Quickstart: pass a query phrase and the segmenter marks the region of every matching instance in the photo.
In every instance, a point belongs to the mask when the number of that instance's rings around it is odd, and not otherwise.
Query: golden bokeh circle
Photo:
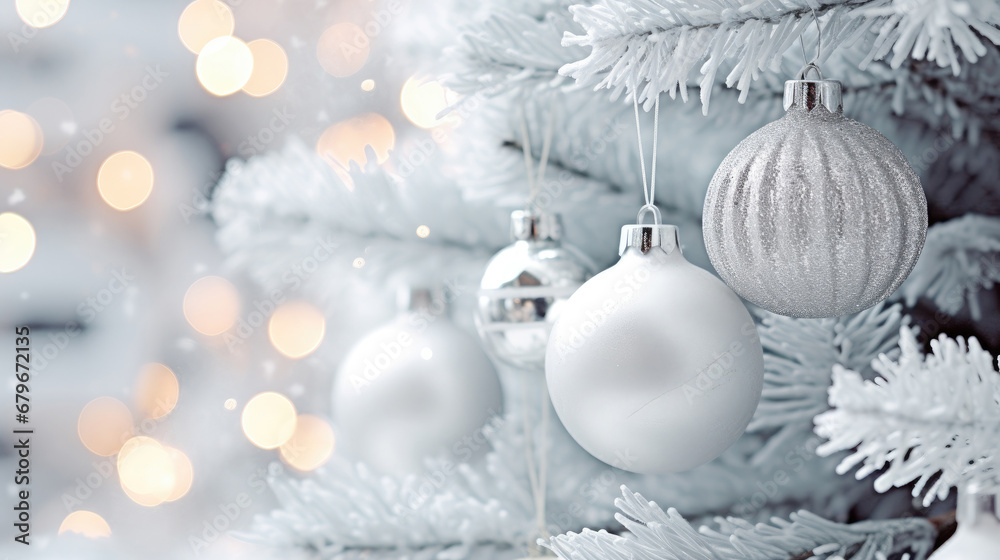
[[[178,21],[178,34],[183,45],[194,54],[199,54],[206,44],[219,37],[232,35],[235,28],[235,18],[231,9],[223,2],[216,0],[195,0],[184,9]]]
[[[99,515],[93,512],[84,510],[79,510],[73,512],[66,516],[60,525],[58,531],[60,535],[67,532],[75,533],[91,539],[111,536],[111,529],[107,522]]]
[[[293,403],[286,396],[273,392],[264,392],[253,397],[244,407],[241,417],[241,423],[245,436],[255,445],[264,449],[276,449],[286,442],[294,435],[297,422],[297,414]]]
[[[254,97],[261,97],[266,96],[278,90],[284,82],[288,73],[288,58],[282,47],[275,42],[267,39],[258,39],[247,43],[253,57],[253,70],[249,79],[242,89],[247,94]]]
[[[322,134],[317,143],[317,151],[321,157],[336,169],[349,169],[351,160],[363,166],[368,164],[366,146],[371,146],[376,155],[377,162],[382,163],[386,161],[395,144],[395,132],[390,122],[378,113],[366,113],[356,117],[342,121],[331,126]]]
[[[294,301],[283,304],[276,309],[270,318],[268,325],[268,334],[273,346],[283,355],[293,359],[297,359],[307,356],[317,349],[325,337],[326,325],[325,318],[322,312],[308,303],[299,301]]]
[[[220,97],[230,95],[239,91],[247,84],[253,73],[254,61],[253,54],[247,44],[235,37],[229,36],[222,36],[211,40],[200,50],[196,63],[196,75],[203,88],[212,94]]]
[[[34,118],[27,114],[12,110],[1,110],[0,115],[0,166],[9,169],[21,169],[35,161],[42,151],[44,143],[43,133],[41,128]]]
[[[19,17],[28,25],[37,28],[45,28],[53,25],[62,19],[68,10],[69,0],[16,0],[15,7]]]
[[[11,212],[0,213],[0,273],[12,273],[22,268],[31,260],[36,248],[36,235],[34,229],[28,220],[18,214]]]
[[[312,415],[304,414],[298,416],[296,429],[292,437],[280,447],[280,455],[287,464],[301,471],[311,471],[325,464],[333,453],[335,442],[334,433],[330,425],[322,418]]]
[[[189,324],[197,331],[203,334],[211,336],[222,334],[231,328],[238,320],[241,306],[239,293],[233,284],[226,279],[216,276],[208,276],[195,281],[189,288],[185,294],[183,302],[183,313]]]
[[[179,396],[179,383],[173,371],[165,365],[158,363],[151,363],[144,366],[140,373],[135,392],[135,398],[137,406],[147,417],[155,419],[160,418],[170,413],[177,404]]]
[[[103,200],[114,209],[121,211],[126,211],[136,208],[145,202],[151,194],[154,183],[154,175],[152,167],[146,158],[134,151],[120,151],[107,158],[100,168],[97,181],[99,193]]]
[[[100,456],[110,456],[118,453],[132,432],[133,428],[133,419],[131,413],[126,405],[120,401],[111,397],[100,397],[91,401],[83,407],[78,418],[77,427],[79,438],[88,450]]]
[[[368,37],[362,28],[350,22],[340,22],[324,30],[317,43],[317,58],[325,71],[335,77],[349,77],[361,69],[369,58],[371,45]]]

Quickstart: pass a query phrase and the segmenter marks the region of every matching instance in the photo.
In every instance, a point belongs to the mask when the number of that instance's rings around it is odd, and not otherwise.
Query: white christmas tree
[[[691,155],[724,154],[743,135],[780,115],[782,84],[810,59],[821,64],[826,76],[844,81],[846,111],[894,139],[923,178],[930,201],[955,178],[931,172],[943,164],[976,178],[996,171],[996,101],[989,89],[1000,60],[1000,2],[946,0],[753,1],[605,0],[577,3],[556,1],[451,3],[451,21],[464,20],[459,37],[443,51],[450,66],[445,82],[463,97],[451,109],[455,150],[433,149],[414,165],[415,141],[402,144],[383,166],[370,151],[367,165],[336,171],[294,138],[281,151],[255,157],[220,182],[212,202],[219,242],[234,268],[245,272],[266,290],[280,285],[282,273],[311,252],[317,238],[329,237],[341,257],[308,279],[302,295],[324,306],[328,315],[363,316],[370,327],[389,315],[390,288],[431,277],[453,287],[459,308],[470,301],[487,257],[505,244],[505,216],[529,197],[523,158],[547,163],[535,184],[542,207],[564,214],[568,238],[601,265],[613,260],[617,227],[630,222],[639,203],[640,176],[631,100],[649,110],[664,92],[678,101],[662,100],[659,151],[654,155],[665,172],[656,202],[665,209],[665,221],[680,225],[684,252],[692,262],[708,268],[700,233],[701,207],[714,159]],[[888,304],[838,319],[791,319],[760,312],[758,330],[766,355],[763,399],[746,434],[717,460],[682,474],[644,477],[604,465],[579,448],[558,423],[546,424],[517,395],[541,393],[542,378],[505,371],[509,406],[502,424],[487,431],[492,451],[478,463],[453,465],[441,458],[428,458],[426,472],[390,477],[338,458],[310,477],[276,476],[270,483],[281,506],[242,533],[249,540],[325,558],[511,558],[540,553],[535,540],[564,558],[926,558],[938,531],[927,519],[875,519],[927,514],[897,499],[872,507],[872,486],[840,475],[861,462],[860,478],[884,468],[873,490],[918,483],[911,491],[944,498],[950,487],[968,479],[992,480],[998,451],[998,378],[989,355],[974,342],[936,341],[931,357],[922,357],[901,304]],[[978,295],[996,282],[1000,234],[995,217],[968,215],[931,227],[922,259],[896,296],[911,308],[927,297],[947,317],[959,316],[967,304],[974,320],[983,317]],[[540,500],[536,467],[525,461],[525,450],[547,462]],[[695,530],[678,514],[707,521],[714,515],[719,528]],[[689,82],[699,84],[701,104],[687,102]],[[668,507],[667,512],[630,490],[614,498],[623,484]],[[350,259],[364,253],[362,272],[351,271]],[[650,117],[642,113],[642,129],[651,136]],[[992,165],[970,155],[993,154]],[[399,37],[405,47],[422,37]],[[418,226],[431,234],[414,238]]]

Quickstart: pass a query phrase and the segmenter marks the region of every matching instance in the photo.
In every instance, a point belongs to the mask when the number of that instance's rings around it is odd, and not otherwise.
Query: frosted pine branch
[[[987,487],[997,485],[1000,460],[1000,377],[988,352],[983,350],[976,339],[950,339],[944,335],[931,342],[932,354],[923,356],[913,331],[903,328],[900,337],[901,356],[895,362],[884,356],[872,365],[881,378],[866,382],[858,372],[837,367],[830,393],[830,404],[835,408],[816,417],[816,433],[829,440],[817,450],[822,454],[855,449],[837,468],[842,475],[858,465],[857,480],[882,470],[875,482],[875,489],[881,492],[916,481],[913,496],[924,494],[924,504],[947,497],[951,487],[973,481]]]
[[[828,521],[807,511],[794,512],[788,520],[773,517],[770,524],[752,524],[738,518],[716,518],[717,529],[702,527],[696,531],[673,507],[664,512],[659,506],[622,486],[622,497],[614,502],[621,511],[616,517],[632,535],[624,536],[589,530],[557,536],[543,544],[563,558],[577,560],[775,560],[797,558],[869,560],[881,560],[893,554],[907,553],[915,560],[922,560],[930,552],[936,532],[929,521],[917,518],[882,521],[868,521],[847,525]]]
[[[579,29],[570,18],[565,6],[547,12],[537,17],[497,5],[485,19],[465,27],[456,44],[444,53],[448,60],[454,61],[457,68],[445,81],[459,93],[468,94],[480,91],[507,92],[515,88],[528,92],[540,88],[553,88],[568,80],[557,72],[566,61],[587,55],[583,47],[562,47],[558,39],[566,32]]]
[[[881,354],[894,350],[898,340],[899,327],[909,321],[902,317],[899,305],[885,306],[881,304],[852,316],[826,319],[795,319],[767,313],[764,317],[759,332],[764,351],[765,381],[761,401],[748,429],[750,432],[775,429],[811,433],[813,417],[829,409],[827,395],[834,366],[839,364],[852,369],[869,370],[869,364]]]
[[[935,225],[929,229],[923,251],[914,269],[901,288],[901,293],[909,306],[913,306],[921,296],[931,298],[939,309],[951,315],[956,315],[968,304],[971,317],[978,322],[982,317],[978,296],[979,291],[992,289],[995,283],[1000,281],[1000,218],[969,214],[960,218]]]
[[[613,97],[632,92],[648,107],[662,91],[686,100],[689,78],[696,68],[706,115],[717,74],[723,76],[725,85],[739,89],[741,101],[745,100],[753,81],[766,72],[776,70],[787,53],[814,22],[813,9],[822,20],[824,56],[874,35],[874,40],[867,44],[861,67],[890,56],[889,64],[897,69],[908,59],[927,60],[948,68],[957,76],[961,68],[957,51],[972,64],[987,52],[981,38],[1000,44],[1000,5],[994,0],[972,3],[960,0],[781,0],[746,3],[735,0],[709,0],[694,3],[671,0],[601,0],[594,5],[572,7],[574,18],[586,31],[581,35],[567,34],[563,41],[566,46],[590,46],[590,55],[563,67],[561,72],[584,84],[613,89]]]

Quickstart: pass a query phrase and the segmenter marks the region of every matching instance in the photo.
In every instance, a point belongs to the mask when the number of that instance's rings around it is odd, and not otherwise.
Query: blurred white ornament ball
[[[340,449],[346,455],[360,460],[382,472],[398,474],[422,472],[426,458],[442,457],[453,463],[466,462],[487,450],[480,431],[491,418],[502,413],[502,396],[500,382],[495,369],[475,338],[452,323],[447,316],[447,305],[438,291],[415,289],[410,292],[408,310],[389,323],[361,339],[346,356],[335,379],[332,394],[332,411]]]

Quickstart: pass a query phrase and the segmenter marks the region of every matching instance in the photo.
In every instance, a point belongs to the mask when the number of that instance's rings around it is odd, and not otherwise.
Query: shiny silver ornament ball
[[[488,263],[481,282],[476,317],[477,329],[488,352],[499,360],[516,367],[541,371],[544,366],[545,353],[550,330],[562,307],[577,288],[593,275],[595,268],[590,259],[574,248],[561,243],[562,227],[560,215],[518,210],[511,214],[511,235],[513,243],[498,252]]]
[[[785,116],[748,136],[727,156],[715,174],[708,190],[703,213],[705,246],[713,266],[730,287],[748,301],[777,314],[795,317],[836,317],[865,310],[890,296],[907,277],[922,250],[927,228],[927,202],[919,179],[899,149],[875,129],[843,115],[840,82],[829,80],[793,80],[785,83]]]

